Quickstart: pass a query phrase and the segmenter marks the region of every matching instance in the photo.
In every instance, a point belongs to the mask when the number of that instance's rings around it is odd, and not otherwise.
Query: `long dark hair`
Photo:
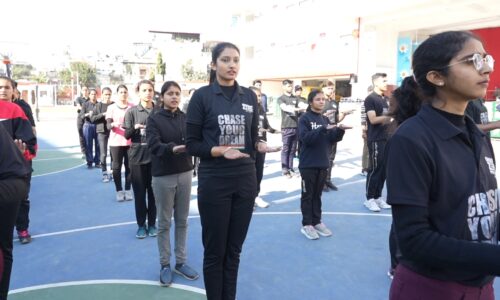
[[[412,57],[412,63],[413,75],[404,79],[400,87],[395,90],[392,96],[389,115],[395,119],[395,126],[399,125],[405,120],[415,115],[424,103],[433,98],[437,92],[436,86],[427,80],[426,76],[431,71],[437,71],[444,76],[448,76],[450,62],[462,49],[465,43],[472,39],[480,40],[480,38],[468,31],[447,31],[432,36],[423,42],[415,51]]]
[[[222,52],[227,48],[230,48],[235,49],[240,55],[240,51],[239,48],[235,45],[231,43],[227,42],[221,42],[216,45],[212,50],[212,59],[211,64],[215,65]],[[212,69],[210,70],[209,83],[210,84],[212,84],[216,79],[216,71]]]

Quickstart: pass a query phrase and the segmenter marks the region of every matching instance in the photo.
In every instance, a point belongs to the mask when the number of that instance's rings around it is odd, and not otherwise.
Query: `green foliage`
[[[32,75],[29,79],[37,82],[40,83],[47,83],[49,79],[46,73],[40,72],[36,75]]]
[[[33,66],[31,65],[12,65],[12,71],[13,75],[12,76],[14,80],[24,79],[28,79],[31,77],[31,73],[33,70]]]
[[[186,63],[181,66],[181,70],[183,78],[187,81],[202,80],[208,80],[208,74],[204,71],[198,71],[194,70],[193,63],[191,59],[189,59]]]
[[[156,69],[157,67],[157,73],[161,75],[162,75],[162,79],[164,82],[164,77],[166,73],[166,64],[167,63],[163,62],[162,54],[163,53],[159,52],[157,58],[157,64]]]
[[[71,82],[71,70],[67,68],[58,72],[58,76],[57,74],[60,83],[63,84],[70,84]]]
[[[78,73],[79,84],[84,85],[88,87],[97,87],[98,85],[97,79],[96,72],[95,68],[89,64],[85,62],[72,62],[71,65],[71,70]]]

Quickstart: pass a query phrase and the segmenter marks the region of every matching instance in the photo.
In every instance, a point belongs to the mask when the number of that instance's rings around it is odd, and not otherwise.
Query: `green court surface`
[[[156,283],[124,283],[104,281],[103,282],[91,283],[80,282],[74,283],[67,283],[35,287],[16,291],[12,291],[9,295],[9,300],[69,300],[131,300],[140,299],[163,300],[167,299],[184,300],[191,300],[206,299],[206,296],[195,288],[175,284],[167,288],[161,287]]]
[[[78,152],[71,151],[71,148],[58,148],[60,149],[43,150],[39,150],[36,157],[33,161],[33,176],[43,175],[70,169],[77,167],[85,163],[85,161],[81,159],[81,154],[78,150]]]

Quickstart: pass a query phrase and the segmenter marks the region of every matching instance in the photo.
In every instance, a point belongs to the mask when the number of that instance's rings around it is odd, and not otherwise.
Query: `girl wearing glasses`
[[[399,126],[389,141],[387,149],[387,179],[388,203],[391,204],[396,235],[401,254],[391,287],[390,299],[482,299],[494,299],[493,279],[500,274],[500,249],[498,245],[499,223],[499,197],[495,175],[495,163],[493,151],[488,138],[464,113],[469,100],[482,97],[486,92],[494,60],[486,52],[479,38],[467,31],[451,31],[434,35],[422,43],[412,55],[413,77],[407,77],[394,93],[394,103],[391,114]]]

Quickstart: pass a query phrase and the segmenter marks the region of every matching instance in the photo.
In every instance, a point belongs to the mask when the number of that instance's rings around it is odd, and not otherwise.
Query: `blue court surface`
[[[113,183],[102,183],[100,169],[87,169],[79,151],[75,120],[67,118],[54,121],[45,121],[38,124],[40,153],[34,163],[35,175],[32,181],[30,225],[33,242],[23,246],[16,240],[14,244],[14,262],[9,300],[40,299],[205,299],[202,276],[194,282],[174,275],[174,284],[169,288],[159,287],[158,280],[160,267],[156,238],[135,239],[136,225],[133,201],[116,203]],[[288,179],[281,175],[280,153],[268,154],[261,196],[272,205],[265,209],[259,208],[255,211],[243,249],[239,271],[237,300],[292,299],[387,299],[391,282],[387,275],[389,264],[388,235],[391,222],[390,210],[374,213],[368,211],[362,204],[364,200],[365,178],[360,175],[362,143],[359,127],[354,127],[339,144],[333,178],[340,191],[323,193],[323,221],[333,230],[333,236],[312,241],[305,238],[300,232],[301,223],[300,204],[300,177]],[[196,201],[197,181],[194,177],[188,235],[188,263],[202,275],[203,248],[201,241],[201,231]],[[270,144],[280,145],[280,135],[270,135]],[[500,297],[500,285],[496,283],[496,295]],[[350,120],[353,125],[359,124],[359,118]]]

